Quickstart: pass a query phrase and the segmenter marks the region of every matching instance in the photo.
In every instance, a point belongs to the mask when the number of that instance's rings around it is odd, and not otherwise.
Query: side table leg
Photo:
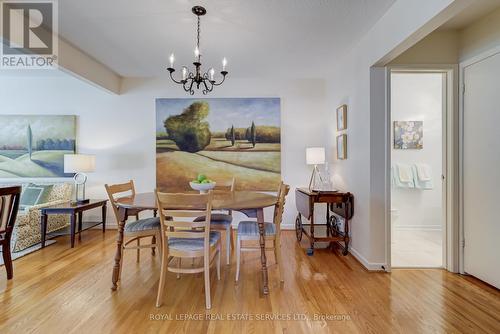
[[[78,215],[78,237],[80,241],[81,239],[81,234],[83,223],[83,212],[79,212]]]
[[[314,253],[314,245],[315,241],[314,230],[314,211],[313,211],[311,216],[310,223],[310,247],[307,251],[307,255],[312,256]]]
[[[122,247],[124,234],[124,227],[125,221],[119,221],[118,224],[117,246],[116,251],[112,275],[112,286],[111,288],[114,292],[117,288],[117,283],[119,279],[122,256],[122,251],[123,251]],[[126,214],[121,212],[120,217],[126,218]],[[120,211],[125,210],[120,208]]]
[[[267,262],[265,250],[265,233],[264,216],[263,209],[257,209],[257,220],[259,228],[260,239],[261,257],[261,266],[263,285],[263,294],[266,295],[269,293],[268,283],[268,279]]]
[[[43,213],[41,216],[41,247],[43,248],[45,247],[46,239],[47,221],[47,214]]]
[[[71,248],[74,248],[75,241],[76,219],[76,214],[74,213],[73,212],[70,216],[70,232],[71,244]]]
[[[105,203],[102,207],[102,228],[104,234],[106,227],[107,210],[107,207]]]

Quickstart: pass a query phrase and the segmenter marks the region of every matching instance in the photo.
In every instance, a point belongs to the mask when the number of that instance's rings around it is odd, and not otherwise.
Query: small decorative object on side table
[[[86,203],[78,203],[68,202],[47,207],[41,208],[41,244],[42,248],[45,247],[48,215],[53,214],[70,214],[70,229],[69,233],[71,237],[71,248],[74,248],[76,230],[78,229],[79,237],[81,237],[81,232],[96,226],[102,224],[103,233],[105,232],[106,218],[106,208],[107,200],[90,200]],[[101,207],[102,221],[100,222],[83,222],[82,220],[83,212],[97,207]],[[51,235],[66,235],[68,234],[67,230],[52,232]]]
[[[87,176],[85,173],[95,171],[95,155],[77,154],[65,154],[64,157],[64,173],[77,173],[74,175],[75,189],[75,200],[72,204],[78,204],[89,203],[89,199],[86,199],[85,192],[85,185],[87,180]],[[80,195],[80,185],[82,188],[82,192]]]
[[[304,233],[309,240],[310,246],[307,251],[307,255],[314,255],[314,242],[330,242],[330,246],[334,242],[340,244],[343,249],[343,255],[348,255],[349,239],[349,220],[353,217],[354,198],[352,194],[348,192],[345,193],[336,191],[312,191],[307,188],[296,188],[296,204],[298,212],[296,220],[296,238],[300,242]],[[315,237],[314,203],[327,203],[326,220],[326,237]],[[344,218],[343,231],[340,230],[337,215]],[[302,216],[311,221],[310,224],[302,224]],[[305,227],[310,227],[308,232]],[[333,213],[336,215],[329,215]]]

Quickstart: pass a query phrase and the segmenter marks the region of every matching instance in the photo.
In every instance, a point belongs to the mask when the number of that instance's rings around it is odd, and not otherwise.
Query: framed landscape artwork
[[[64,174],[64,154],[75,154],[76,122],[76,116],[66,115],[0,115],[0,178],[9,178],[28,177],[32,178],[45,177],[70,177],[74,174]]]
[[[337,136],[336,140],[337,148],[337,159],[342,160],[347,159],[347,136],[346,134],[342,134],[338,136]]]
[[[423,121],[394,121],[394,149],[423,149]]]
[[[336,109],[337,130],[338,131],[344,130],[347,129],[347,105],[344,104]]]
[[[220,180],[228,180],[234,177],[236,181],[236,189],[267,191],[276,191],[281,179],[281,142],[280,119],[280,98],[234,98],[176,99],[158,98],[156,102],[156,178],[157,188],[164,191],[184,191],[190,189],[189,182],[195,179],[199,173],[216,182]]]

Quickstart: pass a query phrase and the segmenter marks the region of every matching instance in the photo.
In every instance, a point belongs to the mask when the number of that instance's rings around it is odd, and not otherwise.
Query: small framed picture
[[[336,137],[337,149],[337,158],[338,160],[342,160],[347,159],[347,136],[346,134],[342,134]]]
[[[339,131],[347,129],[347,105],[343,104],[345,105],[342,105],[336,109],[337,129],[337,131]]]

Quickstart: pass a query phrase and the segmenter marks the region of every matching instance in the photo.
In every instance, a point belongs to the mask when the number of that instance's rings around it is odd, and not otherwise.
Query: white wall
[[[460,62],[464,61],[500,45],[500,7],[483,18],[471,24],[460,32],[459,57]]]
[[[417,1],[408,1],[398,0],[347,56],[338,60],[327,86],[329,104],[333,107],[344,103],[348,105],[348,160],[334,161],[333,168],[334,179],[339,188],[351,191],[356,197],[355,214],[352,223],[352,252],[368,269],[379,269],[387,262],[385,217],[389,207],[385,188],[386,170],[385,165],[386,137],[384,77],[383,70],[373,70],[374,65],[383,66],[469,5],[472,1],[433,0]],[[329,128],[328,138],[330,147],[334,151],[335,125]],[[373,95],[373,89],[379,90]]]
[[[394,222],[396,229],[426,229],[441,230],[442,218],[442,184],[441,180],[442,168],[442,148],[443,74],[437,73],[392,73],[391,78],[391,104],[392,122],[397,121],[423,121],[423,149],[417,150],[410,150],[394,149],[393,144],[391,151],[392,165],[399,163],[410,165],[417,163],[426,163],[432,168],[433,189],[425,190],[413,188],[407,189],[393,187],[391,194],[391,209],[396,210],[397,218]]]
[[[0,114],[67,114],[78,115],[78,125],[77,146],[78,152],[96,154],[97,171],[89,175],[87,193],[90,198],[106,198],[103,184],[124,182],[134,178],[138,192],[152,191],[155,186],[155,97],[186,97],[184,91],[165,78],[149,79],[124,79],[122,87],[122,95],[111,94],[62,73],[53,73],[53,76],[13,76],[1,75],[0,80]],[[323,80],[310,79],[277,81],[269,80],[238,80],[229,78],[225,84],[209,97],[281,97],[282,153],[282,179],[293,187],[287,201],[283,223],[293,225],[296,213],[294,197],[294,187],[308,185],[310,170],[305,163],[305,147],[310,146],[319,146],[325,143],[325,85]],[[266,219],[272,219],[272,215],[267,212]]]

